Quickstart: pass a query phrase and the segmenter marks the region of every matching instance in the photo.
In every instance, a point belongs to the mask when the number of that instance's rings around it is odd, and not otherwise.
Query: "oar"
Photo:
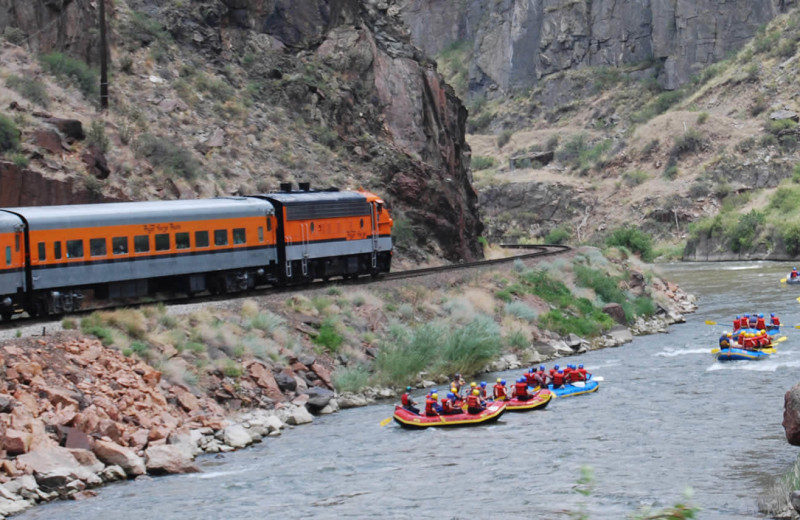
[[[717,322],[709,320],[706,320],[705,323],[707,325],[717,325]]]
[[[796,301],[800,302],[800,297],[799,297],[795,299],[798,300]]]
[[[787,279],[785,278],[781,278],[780,281],[780,283],[786,283]]]
[[[775,341],[778,343],[780,343],[787,340],[789,338],[786,336],[782,336]]]
[[[718,348],[713,348],[711,352],[712,354],[716,354],[720,352],[720,349]]]
[[[380,426],[383,427],[390,423],[392,421],[393,417],[388,417],[380,422]]]

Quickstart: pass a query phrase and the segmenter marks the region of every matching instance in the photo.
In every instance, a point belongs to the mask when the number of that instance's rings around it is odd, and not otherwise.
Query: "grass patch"
[[[18,149],[20,140],[20,132],[13,120],[5,115],[0,114],[0,153],[4,153]]]
[[[362,366],[356,366],[354,367],[345,367],[337,368],[331,376],[334,387],[339,392],[358,392],[368,385],[370,376],[369,372]]]
[[[88,99],[97,100],[99,92],[99,73],[94,69],[89,67],[86,63],[59,52],[55,52],[41,56],[40,60],[45,71],[55,76],[61,80],[75,85],[83,94]]]
[[[337,352],[344,340],[344,338],[337,330],[336,322],[329,318],[324,321],[320,328],[319,333],[313,340],[314,343],[323,347],[332,352]]]
[[[613,231],[610,236],[606,239],[607,246],[621,246],[641,255],[642,260],[646,262],[652,262],[653,258],[653,253],[652,238],[646,233],[631,226],[624,226]]]
[[[200,176],[202,170],[200,162],[195,158],[192,152],[172,142],[168,138],[144,132],[134,143],[134,149],[138,157],[148,159],[153,166],[162,170],[169,176],[177,176],[189,180],[193,180]]]
[[[491,157],[481,156],[474,156],[471,161],[472,169],[475,171],[479,171],[488,169],[494,167],[496,163],[495,159]]]
[[[50,101],[47,91],[43,83],[34,79],[14,75],[10,75],[6,80],[6,86],[17,92],[25,98],[34,103],[44,108],[48,108]]]

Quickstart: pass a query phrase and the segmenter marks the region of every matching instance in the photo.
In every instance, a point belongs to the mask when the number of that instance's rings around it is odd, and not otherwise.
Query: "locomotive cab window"
[[[214,244],[217,246],[224,246],[228,244],[228,234],[226,228],[221,230],[214,230]]]
[[[66,243],[66,258],[84,258],[84,246],[82,240],[67,240]]]
[[[150,251],[149,235],[139,235],[134,237],[134,249],[135,253],[143,253]]]
[[[95,238],[90,240],[90,255],[94,257],[95,256],[105,256],[107,253],[107,249],[106,240],[103,238]]]
[[[259,243],[263,243],[264,241],[264,231],[263,226],[259,226],[258,229],[258,239]]]
[[[18,234],[15,234],[15,251],[18,252],[20,251],[20,233],[16,233]]]
[[[155,234],[155,251],[165,251],[170,249],[170,234]]]
[[[116,255],[127,254],[129,250],[128,249],[128,237],[113,237],[112,242],[113,253]]]
[[[38,246],[38,257],[39,261],[46,261],[46,243],[44,242],[39,242],[37,246]]]
[[[364,219],[362,219],[364,218],[360,219],[360,226],[363,230],[364,226]]]
[[[378,203],[376,204],[377,212],[380,213],[381,213],[383,209],[383,205],[382,203]]]
[[[267,220],[267,231],[271,231],[272,229],[272,222],[271,218],[268,217]]]
[[[59,260],[62,258],[62,244],[59,240],[54,243],[54,259]]]
[[[233,244],[246,244],[246,232],[245,228],[237,228],[233,230]]]
[[[204,248],[209,247],[210,242],[209,241],[209,231],[195,231],[195,248]]]
[[[315,225],[312,221],[310,224],[310,231],[312,234],[315,230]]]
[[[176,249],[186,249],[190,248],[190,233],[186,232],[175,233],[175,245]]]
[[[6,252],[5,259],[6,265],[10,265],[11,263],[11,246],[7,246],[6,248]]]

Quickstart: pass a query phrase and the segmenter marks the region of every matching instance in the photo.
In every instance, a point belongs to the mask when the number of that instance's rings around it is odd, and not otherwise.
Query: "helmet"
[[[506,380],[501,380],[501,384],[504,385],[506,385]]]
[[[406,387],[406,392],[409,392],[413,389],[409,386]]]
[[[455,375],[455,379],[461,379],[461,377],[462,377],[460,373],[456,373]]]
[[[453,392],[449,392],[447,395],[448,398],[453,399],[455,398],[455,394]]]
[[[472,395],[475,395],[476,396],[480,394],[480,392],[476,389],[472,391]]]
[[[583,364],[579,364],[578,367],[579,369],[583,369],[584,367],[584,365]]]
[[[742,316],[738,315],[737,314],[736,319],[740,319],[741,317]]]
[[[770,313],[770,316],[773,317],[776,315],[774,313]]]
[[[761,313],[757,316],[760,318],[764,318],[764,314],[762,313]]]
[[[487,384],[485,381],[482,381],[480,384],[481,387],[484,388],[488,385]]]
[[[726,335],[730,333],[727,331],[723,331],[723,333],[721,334]]]
[[[431,396],[434,400],[438,399],[438,393],[433,393]]]
[[[496,382],[499,383],[501,382],[501,378],[497,378]]]
[[[529,367],[528,373],[532,373],[536,370],[532,367],[530,369]]]
[[[555,366],[554,364],[554,369],[557,370],[559,369],[559,365],[557,363]]]
[[[430,392],[431,395],[436,394],[438,394],[438,390],[436,389],[432,389]]]
[[[544,371],[546,369],[545,365],[540,365],[539,368],[540,371]]]
[[[563,370],[558,370],[559,375],[560,374],[563,374]]]
[[[764,329],[763,328],[760,332],[762,333],[760,334],[766,334],[766,330]]]
[[[477,383],[475,382],[471,382],[470,385],[470,387],[475,388],[477,385]]]
[[[727,336],[729,339],[730,337],[731,339],[732,335],[731,333],[727,333],[726,337]]]

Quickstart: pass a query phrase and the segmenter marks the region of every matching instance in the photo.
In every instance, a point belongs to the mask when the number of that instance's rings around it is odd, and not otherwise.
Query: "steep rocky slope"
[[[393,2],[304,0],[159,2],[144,0],[106,2],[111,58],[110,111],[97,112],[97,84],[69,59],[75,57],[97,68],[99,61],[98,3],[85,0],[63,2],[3,0],[0,4],[0,29],[5,35],[2,75],[11,89],[0,90],[0,104],[22,131],[21,149],[0,166],[1,204],[44,204],[104,199],[127,200],[243,194],[276,189],[279,182],[304,181],[318,187],[370,188],[387,198],[405,238],[398,243],[403,258],[421,261],[445,258],[453,261],[474,259],[482,254],[476,238],[482,232],[468,170],[469,148],[464,141],[466,110],[427,59],[409,43]],[[82,130],[75,136],[55,127],[54,121],[80,121]],[[45,86],[45,92],[33,96],[31,82]]]

